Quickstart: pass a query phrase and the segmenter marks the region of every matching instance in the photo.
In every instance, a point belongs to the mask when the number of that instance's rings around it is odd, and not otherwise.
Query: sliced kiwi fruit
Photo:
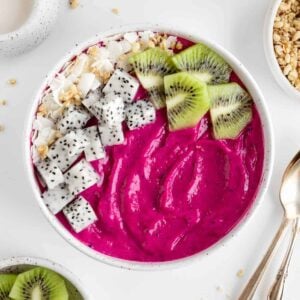
[[[9,295],[9,297],[15,300],[68,300],[69,298],[66,286],[64,280],[59,275],[52,271],[42,267],[38,267],[25,272],[18,275],[16,280]]]
[[[205,82],[208,84],[215,84],[228,83],[232,69],[221,56],[203,44],[199,43],[184,50],[171,58],[174,64],[179,70],[188,72],[194,75],[200,80]]]
[[[207,89],[207,85],[188,73],[184,72],[169,75],[164,77],[164,83],[166,98],[167,113],[170,131],[173,131],[186,128],[194,127],[208,110],[210,106],[210,102]]]
[[[136,54],[129,58],[129,62],[133,67],[136,74],[142,85],[150,94],[150,98],[157,109],[161,108],[165,106],[165,102],[164,83],[163,78],[164,76],[175,72],[176,70],[170,58],[170,55],[165,51],[159,48],[152,48]]]
[[[69,300],[84,300],[84,299],[80,293],[71,282],[70,282],[66,279],[64,279],[65,283],[68,292],[69,298]]]
[[[0,274],[0,300],[10,300],[9,295],[12,288],[16,280],[17,276],[18,275],[10,274]]]
[[[213,128],[214,135],[216,139],[233,139],[239,136],[241,132],[252,119],[252,104],[253,102],[251,96],[242,88],[236,83],[229,83],[220,85],[208,86],[208,91],[211,101],[211,107],[210,112]]]

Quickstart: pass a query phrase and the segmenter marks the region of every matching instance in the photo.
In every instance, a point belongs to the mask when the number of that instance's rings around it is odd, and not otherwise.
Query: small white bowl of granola
[[[286,93],[293,97],[300,98],[300,61],[298,55],[298,50],[300,46],[300,19],[298,15],[300,11],[300,5],[299,1],[293,0],[276,0],[271,2],[266,15],[264,33],[264,46],[266,58],[273,75],[278,83]]]

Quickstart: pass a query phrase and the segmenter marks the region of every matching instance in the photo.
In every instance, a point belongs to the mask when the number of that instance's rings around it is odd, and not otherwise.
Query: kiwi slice
[[[175,67],[171,61],[170,56],[167,52],[159,48],[152,48],[139,53],[134,55],[129,58],[129,61],[132,65],[136,74],[142,85],[149,93],[152,101],[154,105],[157,109],[161,108],[165,106],[165,101],[164,84],[163,77],[176,71]]]
[[[236,83],[227,83],[229,84],[224,84],[212,86],[208,86],[208,91],[211,101],[211,107],[210,112],[213,128],[214,135],[216,139],[235,139],[252,119],[252,99],[250,95],[242,88]]]
[[[25,272],[18,275],[16,280],[9,295],[10,298],[17,300],[59,300],[68,300],[69,298],[67,290],[65,284],[64,280],[56,273],[43,267],[38,267]]]
[[[164,77],[164,84],[166,96],[167,113],[170,131],[192,127],[194,127],[208,110],[210,105],[210,102],[207,89],[207,85],[188,73],[184,72],[169,75]]]
[[[228,83],[232,69],[225,61],[224,59],[215,52],[203,44],[199,43],[184,50],[172,58],[173,63],[179,70],[188,72],[194,75],[200,80],[205,82],[208,84],[213,84]]]
[[[11,274],[0,274],[0,300],[8,300],[10,299],[9,296],[11,290],[14,284],[17,277],[17,275]]]

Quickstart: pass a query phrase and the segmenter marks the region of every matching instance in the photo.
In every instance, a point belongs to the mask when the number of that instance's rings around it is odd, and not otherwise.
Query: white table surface
[[[192,300],[209,299],[207,300],[237,299],[239,292],[264,253],[279,224],[282,212],[278,200],[278,189],[281,175],[286,164],[298,149],[299,145],[300,111],[300,102],[285,95],[275,82],[268,68],[263,49],[262,32],[265,13],[269,0],[237,0],[143,0],[81,0],[81,6],[75,10],[68,9],[67,0],[63,0],[65,4],[55,28],[47,40],[37,48],[30,52],[15,58],[0,59],[0,98],[8,99],[8,105],[0,108],[0,124],[7,126],[0,136],[0,258],[12,256],[41,256],[63,264],[80,277],[87,290],[91,292],[93,299],[118,300],[148,300],[153,299]],[[22,144],[24,123],[34,95],[44,77],[61,56],[75,44],[115,25],[134,22],[167,22],[178,28],[201,32],[203,36],[214,40],[225,47],[240,59],[256,79],[264,94],[270,111],[274,127],[276,152],[274,172],[269,189],[258,210],[238,235],[212,254],[184,267],[172,270],[155,272],[140,272],[123,270],[100,263],[86,256],[68,244],[50,225],[39,209],[27,180],[22,159]],[[284,299],[295,300],[300,298],[300,242],[298,241],[292,262]],[[267,288],[273,278],[278,259],[270,269],[258,292],[257,299],[266,299]],[[15,78],[19,81],[15,87],[7,85],[8,78]],[[245,276],[239,279],[235,273],[241,268],[245,270]],[[114,15],[110,10],[115,7],[120,10],[120,15]]]

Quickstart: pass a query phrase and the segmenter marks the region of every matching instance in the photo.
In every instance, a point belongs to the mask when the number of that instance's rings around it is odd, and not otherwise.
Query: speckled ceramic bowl
[[[79,300],[90,300],[92,299],[82,287],[81,283],[77,277],[76,277],[69,271],[62,266],[58,264],[45,259],[29,257],[13,257],[8,259],[0,260],[0,274],[14,273],[17,274],[25,271],[33,267],[41,266],[52,270],[61,275],[70,286],[74,287],[72,297],[72,299]]]
[[[21,27],[14,31],[4,34],[0,34],[0,56],[8,56],[20,54],[31,49],[36,46],[45,39],[52,28],[56,20],[58,13],[60,4],[60,0],[33,0],[33,5],[32,10],[27,20]]]
[[[233,55],[223,48],[215,43],[202,38],[198,33],[192,34],[172,28],[170,25],[163,26],[159,24],[140,24],[134,25],[122,26],[97,35],[91,39],[86,41],[75,47],[63,57],[48,75],[39,89],[33,102],[31,111],[28,118],[24,135],[25,162],[29,180],[39,205],[44,214],[57,231],[71,244],[84,253],[102,262],[122,268],[140,270],[158,270],[181,265],[207,255],[212,252],[213,249],[222,248],[221,246],[239,232],[242,227],[250,217],[258,206],[268,186],[273,166],[274,153],[273,140],[273,133],[270,119],[264,98],[259,88],[254,79],[243,65]],[[42,93],[58,71],[61,70],[62,66],[72,58],[80,53],[89,46],[93,45],[103,39],[112,36],[132,31],[142,31],[149,30],[159,32],[165,32],[179,36],[195,42],[202,42],[219,54],[229,63],[235,72],[245,85],[252,96],[259,113],[262,123],[265,147],[263,172],[261,182],[258,188],[256,196],[251,207],[243,218],[233,230],[222,239],[209,248],[194,255],[171,261],[161,262],[142,262],[125,260],[106,255],[86,246],[73,236],[48,209],[40,195],[40,190],[35,179],[30,149],[30,137],[32,130],[32,123],[33,117],[36,113],[36,109]]]

